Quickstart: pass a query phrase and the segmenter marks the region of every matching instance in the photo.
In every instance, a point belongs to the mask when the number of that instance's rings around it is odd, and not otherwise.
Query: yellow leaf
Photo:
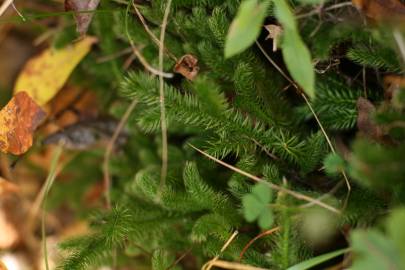
[[[32,58],[26,63],[15,84],[14,93],[24,91],[39,105],[43,105],[53,98],[56,94],[63,86],[74,69],[87,54],[90,50],[92,45],[96,42],[96,38],[92,37],[86,37],[78,42],[59,50],[49,48],[36,57]]]

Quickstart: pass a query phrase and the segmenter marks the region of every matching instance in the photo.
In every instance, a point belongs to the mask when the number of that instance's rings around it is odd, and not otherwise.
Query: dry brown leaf
[[[18,92],[0,112],[0,152],[9,153],[16,155],[24,154],[32,145],[33,141],[33,134],[35,130],[44,119],[46,114],[34,101],[26,92]]]
[[[75,18],[77,27],[77,31],[80,35],[84,35],[86,34],[91,22],[93,16],[93,12],[91,12],[96,10],[100,2],[100,0],[65,0],[65,10],[68,11],[74,11],[75,13]],[[90,11],[87,13],[82,13],[85,11]]]
[[[377,22],[390,22],[394,23],[398,26],[403,23],[405,23],[405,5],[399,0],[352,0],[353,5],[362,12],[369,18]]]
[[[174,72],[182,75],[186,78],[190,80],[194,80],[196,76],[197,76],[199,71],[198,60],[196,57],[190,54],[187,54],[183,56],[177,62],[174,68]]]
[[[357,107],[358,113],[357,122],[357,126],[360,132],[367,137],[375,139],[379,139],[382,135],[382,131],[380,127],[376,125],[372,118],[372,114],[376,111],[375,106],[368,100],[362,97],[360,97],[357,101]]]

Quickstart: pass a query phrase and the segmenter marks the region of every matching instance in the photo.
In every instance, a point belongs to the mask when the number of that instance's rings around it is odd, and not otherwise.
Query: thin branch
[[[304,201],[311,202],[315,204],[332,212],[340,214],[340,210],[339,210],[334,207],[308,196],[285,188],[269,182],[265,181],[258,177],[240,169],[224,162],[210,155],[190,144],[187,144],[191,147],[205,156],[218,163],[234,171],[235,172],[245,176],[251,179],[256,182],[264,183],[274,190],[283,192],[291,196]]]
[[[270,235],[279,230],[280,230],[281,227],[278,226],[269,230],[267,230],[259,234],[249,241],[242,250],[239,257],[239,261],[241,261],[244,255],[251,245],[256,241],[261,238],[265,236]]]
[[[12,5],[14,0],[5,0],[1,6],[0,7],[0,16],[2,16],[6,10],[7,10],[10,5]]]
[[[156,36],[150,29],[147,24],[143,16],[139,10],[134,2],[132,2],[132,4],[136,14],[141,22],[145,30],[149,35],[154,43],[159,47],[162,46],[169,57],[171,57],[176,63],[178,60],[173,53],[171,53],[166,47],[162,45],[160,41]]]
[[[295,16],[297,18],[295,19],[300,19],[312,16],[318,14],[322,11],[328,11],[336,9],[343,8],[341,7],[353,6],[352,2],[351,1],[349,2],[344,2],[332,5],[323,9],[321,8],[317,8],[307,13],[303,14],[299,14]]]
[[[168,73],[161,71],[163,70],[158,70],[152,67],[143,56],[139,50],[135,45],[134,41],[129,33],[128,26],[128,16],[129,10],[133,1],[129,2],[127,7],[125,21],[125,29],[126,35],[130,44],[132,48],[133,54],[135,54],[139,61],[145,68],[147,70],[153,74],[157,76],[161,76],[167,78],[171,78],[173,77],[173,73]]]
[[[160,73],[159,78],[160,108],[161,115],[160,116],[161,127],[162,139],[162,162],[160,183],[157,198],[159,199],[163,189],[164,188],[167,175],[168,165],[168,149],[167,134],[166,111],[165,107],[164,86],[164,80],[162,75],[163,71],[164,51],[164,46],[165,34],[168,21],[168,17],[170,12],[171,4],[172,0],[168,0],[166,6],[162,23],[161,27],[159,49],[159,69]]]
[[[109,141],[104,155],[103,166],[104,180],[105,196],[106,202],[108,209],[111,209],[111,199],[110,195],[111,181],[109,169],[109,163],[112,152],[113,152],[115,143],[123,129],[129,117],[136,106],[138,100],[134,99],[133,99],[131,103],[128,107],[116,128],[114,131],[113,135]]]
[[[12,7],[15,11],[21,18],[23,22],[26,22],[26,18],[24,16],[16,7],[12,1],[11,5]]]

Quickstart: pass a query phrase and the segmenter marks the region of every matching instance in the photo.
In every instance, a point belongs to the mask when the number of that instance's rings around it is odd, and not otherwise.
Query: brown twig
[[[249,241],[242,250],[239,256],[239,261],[241,261],[244,255],[251,245],[256,241],[261,238],[265,236],[270,235],[279,230],[280,230],[280,226],[273,228],[269,230],[267,230],[259,234]]]

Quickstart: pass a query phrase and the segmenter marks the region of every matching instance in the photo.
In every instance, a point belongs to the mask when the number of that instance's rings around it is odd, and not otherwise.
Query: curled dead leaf
[[[75,17],[77,28],[77,32],[81,35],[85,35],[90,25],[93,16],[93,12],[91,12],[96,10],[100,2],[100,0],[65,0],[65,10],[68,11],[74,11],[75,13]]]
[[[186,78],[190,80],[194,80],[196,76],[197,76],[199,71],[198,60],[196,57],[190,54],[187,54],[183,56],[177,62],[174,68],[174,72],[182,75]]]
[[[283,31],[282,27],[278,25],[273,24],[269,24],[264,26],[267,31],[268,31],[268,36],[264,39],[272,39],[273,41],[273,51],[276,51],[277,49],[277,43],[280,36],[282,35]]]
[[[32,145],[33,141],[33,134],[35,130],[45,118],[46,114],[26,92],[18,92],[0,112],[0,152],[9,153],[16,155],[24,154]]]

